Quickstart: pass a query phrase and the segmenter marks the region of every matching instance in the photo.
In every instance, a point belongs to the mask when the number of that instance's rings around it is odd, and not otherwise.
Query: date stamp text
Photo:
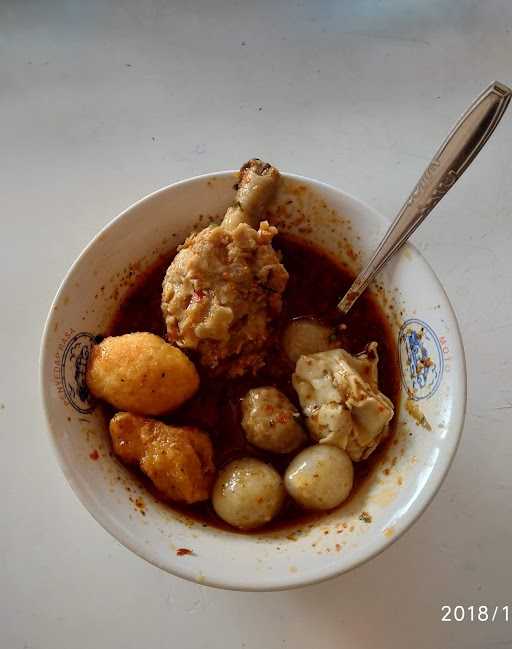
[[[509,622],[511,618],[511,605],[491,605],[483,604],[479,605],[475,604],[469,605],[464,605],[458,604],[456,605],[441,605],[441,621],[446,623],[453,622],[468,622],[491,623],[501,621]]]

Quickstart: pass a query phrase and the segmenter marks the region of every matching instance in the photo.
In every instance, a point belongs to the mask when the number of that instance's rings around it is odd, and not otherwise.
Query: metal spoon
[[[358,276],[337,306],[345,315],[389,259],[404,245],[407,240],[468,167],[486,143],[501,119],[512,97],[512,90],[502,83],[493,82],[469,107],[456,124],[433,158],[388,230],[368,264]]]

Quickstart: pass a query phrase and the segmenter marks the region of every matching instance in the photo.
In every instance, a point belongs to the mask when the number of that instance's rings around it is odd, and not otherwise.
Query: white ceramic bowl
[[[192,228],[222,214],[233,198],[234,172],[221,172],[180,182],[158,191],[136,203],[108,224],[81,254],[64,279],[51,308],[42,340],[41,367],[42,392],[50,433],[62,469],[75,493],[96,520],[126,547],[166,571],[199,583],[225,588],[249,590],[275,590],[301,586],[341,574],[371,558],[395,541],[420,515],[436,493],[454,457],[463,424],[466,398],[466,379],[464,353],[457,322],[445,292],[430,267],[412,245],[406,246],[381,274],[379,297],[384,302],[397,337],[402,375],[402,391],[397,434],[383,464],[349,504],[314,525],[289,534],[245,535],[204,527],[170,511],[147,494],[111,454],[106,424],[99,410],[91,406],[83,374],[93,336],[104,331],[112,315],[135,276],[161,254],[183,241]],[[356,269],[366,260],[388,225],[383,216],[339,190],[314,180],[285,174],[285,184],[276,202],[276,220],[286,220],[288,229],[314,240]],[[416,422],[414,413],[416,406],[426,418],[430,431]],[[418,361],[428,355],[431,365],[422,369]],[[180,555],[178,548],[191,549],[193,554]],[[368,512],[372,522],[364,521],[361,512]]]

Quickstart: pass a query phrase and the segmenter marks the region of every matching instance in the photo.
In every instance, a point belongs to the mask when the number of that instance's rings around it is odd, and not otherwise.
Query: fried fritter
[[[199,377],[193,364],[184,353],[154,334],[141,332],[105,338],[101,343],[93,347],[87,370],[87,384],[93,395],[104,400],[119,409],[146,415],[159,415],[170,411],[178,407],[195,393],[199,386]]]
[[[212,444],[207,434],[194,427],[174,427],[153,419],[140,417],[127,412],[119,412],[112,418],[109,428],[115,453],[125,462],[133,464],[138,463],[141,469],[152,481],[160,492],[172,501],[184,502],[189,504],[205,500],[209,498],[215,472]]]

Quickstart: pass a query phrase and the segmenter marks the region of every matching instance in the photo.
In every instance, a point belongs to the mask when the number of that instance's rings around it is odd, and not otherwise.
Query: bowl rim
[[[264,578],[210,578],[204,572],[200,584],[223,589],[241,591],[274,591],[291,589],[322,582],[352,570],[376,557],[393,544],[419,519],[438,492],[452,464],[462,437],[467,403],[467,368],[463,342],[459,324],[454,309],[442,284],[426,259],[412,243],[408,242],[405,246],[416,255],[435,282],[444,299],[447,312],[452,321],[455,340],[460,352],[460,365],[461,393],[453,411],[453,423],[451,427],[450,443],[439,463],[438,469],[423,486],[409,510],[395,524],[393,537],[382,536],[364,556],[348,562],[339,568],[330,564],[312,574],[299,573],[284,575],[270,583]],[[113,518],[97,508],[93,500],[71,471],[53,432],[49,404],[48,385],[45,379],[45,369],[49,361],[48,340],[51,333],[50,324],[55,307],[60,300],[69,278],[85,256],[105,233],[126,217],[137,207],[172,189],[201,181],[233,176],[238,170],[222,170],[198,175],[177,181],[153,191],[134,202],[105,224],[82,250],[66,272],[51,303],[43,330],[39,354],[39,378],[41,399],[46,423],[46,430],[61,470],[75,495],[92,517],[115,539],[138,556],[153,565],[173,575],[198,583],[196,570],[187,567],[184,562],[176,562],[170,567],[148,551],[148,546],[132,542]],[[282,177],[325,189],[336,193],[382,221],[389,222],[382,214],[360,199],[330,184],[305,176],[281,171]]]

